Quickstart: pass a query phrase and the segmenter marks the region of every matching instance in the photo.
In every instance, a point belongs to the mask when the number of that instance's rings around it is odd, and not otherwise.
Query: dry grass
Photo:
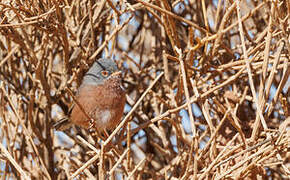
[[[79,179],[207,179],[266,179],[287,179],[290,175],[289,133],[290,117],[289,87],[290,61],[290,5],[289,1],[279,1],[245,0],[241,1],[169,0],[148,1],[138,0],[121,0],[118,4],[115,0],[54,1],[0,0],[0,136],[1,140],[0,175],[3,179],[15,178],[22,179],[61,179],[77,177]],[[113,57],[124,72],[124,85],[127,91],[127,103],[123,121],[103,140],[93,137],[86,131],[77,127],[64,132],[58,132],[52,129],[51,125],[68,111],[72,98],[66,87],[75,92],[85,72],[95,59],[104,56]]]

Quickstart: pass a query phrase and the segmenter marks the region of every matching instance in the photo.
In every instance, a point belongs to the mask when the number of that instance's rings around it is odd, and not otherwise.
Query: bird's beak
[[[118,71],[113,73],[112,72],[111,76],[121,76],[122,71],[121,73],[121,71]]]

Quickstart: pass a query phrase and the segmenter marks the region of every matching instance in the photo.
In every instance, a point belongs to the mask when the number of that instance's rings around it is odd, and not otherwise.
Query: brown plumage
[[[63,130],[67,128],[70,124],[74,124],[86,129],[92,128],[98,131],[102,131],[106,129],[110,129],[116,127],[121,120],[126,100],[125,97],[125,92],[121,86],[121,72],[117,68],[116,64],[110,59],[101,59],[94,63],[94,64],[86,74],[82,83],[78,90],[76,97],[77,102],[81,105],[86,114],[82,111],[78,104],[75,104],[72,109],[69,119],[65,118],[61,120],[54,125],[55,129],[59,130]],[[88,115],[94,121],[92,121],[86,116]]]

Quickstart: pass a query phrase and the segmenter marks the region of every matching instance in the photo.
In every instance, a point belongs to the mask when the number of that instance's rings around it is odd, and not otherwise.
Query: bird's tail
[[[59,131],[63,131],[69,128],[69,126],[70,128],[72,124],[69,118],[67,117],[65,117],[59,120],[55,123],[53,124],[53,128]]]

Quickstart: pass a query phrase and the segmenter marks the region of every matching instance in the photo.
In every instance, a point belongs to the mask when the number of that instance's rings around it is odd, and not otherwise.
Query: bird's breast
[[[84,84],[80,87],[76,97],[80,105],[87,115],[94,119],[96,128],[104,129],[105,128],[110,128],[116,125],[121,120],[123,113],[125,102],[125,93],[121,86],[119,79],[107,79],[109,80],[100,85]],[[71,118],[72,122],[87,129],[90,125],[90,121],[78,105],[75,105],[72,111]]]

